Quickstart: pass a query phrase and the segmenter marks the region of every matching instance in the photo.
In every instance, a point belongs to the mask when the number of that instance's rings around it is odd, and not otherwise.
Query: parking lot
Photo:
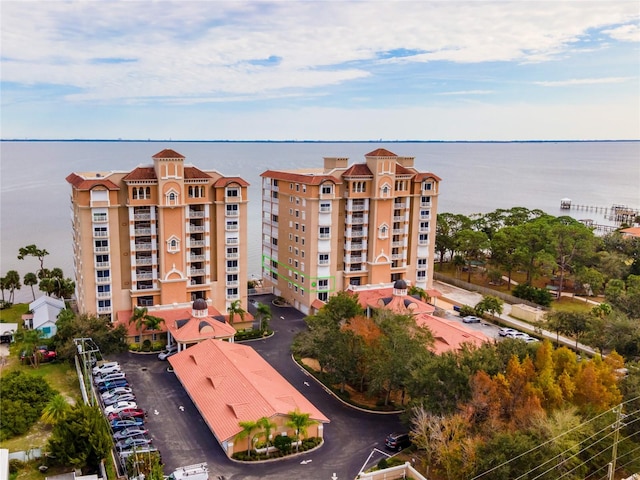
[[[287,459],[258,464],[239,463],[228,459],[174,374],[167,371],[168,362],[158,360],[156,355],[125,353],[114,357],[121,365],[136,395],[138,405],[148,412],[146,424],[155,446],[161,451],[166,473],[180,466],[204,462],[209,463],[211,479],[263,479],[272,480],[286,478],[331,479],[334,473],[338,479],[354,479],[374,448],[384,450],[384,440],[389,432],[403,430],[398,414],[386,415],[365,413],[346,406],[328,393],[295,364],[291,357],[289,347],[294,334],[305,326],[302,313],[290,308],[279,308],[271,305],[273,315],[271,326],[276,333],[272,338],[256,341],[249,344],[255,349],[296,388],[319,408],[331,421],[324,429],[325,444],[317,450]],[[368,464],[374,464],[384,456],[376,453]]]

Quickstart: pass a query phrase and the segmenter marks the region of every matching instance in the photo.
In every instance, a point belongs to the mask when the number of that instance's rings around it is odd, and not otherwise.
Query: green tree
[[[522,240],[520,246],[517,251],[517,255],[521,258],[522,267],[527,271],[526,282],[530,284],[534,278],[536,278],[542,268],[553,261],[553,257],[548,254],[546,250],[550,242],[550,227],[549,225],[550,217],[544,216],[532,221],[524,224],[520,227]]]
[[[70,409],[70,405],[62,394],[55,394],[50,400],[42,411],[41,420],[46,423],[53,425],[62,420]]]
[[[20,328],[16,334],[16,342],[19,347],[17,351],[18,355],[22,356],[23,352],[32,367],[36,368],[39,366],[41,358],[41,353],[37,347],[42,344],[43,338],[43,333],[40,329],[27,330],[29,329]]]
[[[157,330],[160,324],[164,323],[164,319],[149,314],[147,307],[135,307],[133,313],[129,320],[129,324],[133,323],[140,333],[140,336],[142,336],[143,331],[146,327],[152,330]],[[149,328],[149,326],[153,327]]]
[[[20,277],[19,273],[15,270],[9,270],[4,278],[4,288],[9,290],[9,302],[12,303],[14,302],[14,294],[15,290],[19,290],[21,287]]]
[[[38,279],[35,273],[29,272],[24,275],[23,282],[25,286],[29,286],[31,289],[34,302],[35,300],[35,293],[33,287],[38,284]]]
[[[260,328],[261,331],[265,331],[269,329],[269,323],[272,317],[272,313],[270,307],[266,304],[262,303],[258,303],[256,310],[256,314],[259,320]]]
[[[299,441],[304,437],[306,437],[307,433],[309,427],[317,423],[317,422],[311,419],[309,413],[301,413],[297,408],[296,410],[288,412],[289,420],[286,425],[294,430],[294,437],[296,442],[296,453],[299,449]]]
[[[503,310],[503,301],[497,297],[489,295],[485,295],[479,303],[475,307],[475,311],[479,316],[483,316],[485,312],[494,315],[498,315],[502,314]]]
[[[577,284],[581,286],[586,296],[587,295],[598,295],[603,291],[604,281],[604,276],[597,269],[590,267],[581,267],[575,274],[575,280]]]
[[[53,342],[59,359],[73,362],[78,350],[74,342],[73,338],[91,338],[98,347],[103,355],[125,351],[127,347],[126,342],[127,332],[124,325],[114,326],[108,318],[84,314],[76,316],[70,309],[62,310],[56,323],[57,331],[53,338]]]
[[[467,281],[471,283],[471,273],[472,263],[481,259],[484,258],[485,252],[489,246],[489,240],[486,233],[467,229],[468,230],[463,230],[458,233],[456,247],[462,254],[465,260],[468,271],[468,276]]]
[[[86,468],[97,471],[99,465],[110,453],[113,443],[109,428],[100,409],[95,406],[89,406],[82,403],[78,403],[68,411],[64,418],[54,425],[51,436],[48,442],[48,449],[56,464],[78,468]]]
[[[239,422],[238,425],[243,429],[235,436],[235,440],[241,440],[247,438],[248,443],[247,452],[247,456],[250,457],[250,453],[253,445],[254,437],[253,433],[259,428],[258,422],[256,421],[249,420]]]
[[[240,300],[234,300],[230,305],[227,310],[229,314],[229,323],[232,324],[234,323],[234,319],[237,314],[240,317],[241,321],[244,321],[246,311],[242,308]]]
[[[269,448],[272,443],[272,431],[277,428],[277,424],[270,419],[266,417],[261,417],[257,422],[257,427],[262,429],[262,433],[265,438],[266,452],[267,458],[269,455]]]
[[[497,266],[502,268],[507,272],[508,282],[508,289],[511,290],[512,277],[513,271],[521,264],[521,259],[518,253],[522,240],[522,235],[520,227],[510,226],[502,229],[496,232],[491,239],[490,245],[491,253],[491,261]]]
[[[471,220],[463,215],[443,212],[438,214],[436,227],[435,250],[439,257],[440,270],[447,254],[452,258],[456,251],[457,246],[456,241],[458,233],[462,230],[471,228]]]
[[[17,258],[22,261],[25,257],[30,256],[37,258],[39,262],[40,267],[38,272],[44,271],[44,257],[50,254],[46,249],[39,249],[35,244],[31,244],[20,248]]]
[[[338,325],[344,323],[349,323],[350,320],[363,313],[363,310],[358,301],[357,295],[347,291],[340,291],[330,297],[325,305],[321,308],[321,312]]]
[[[576,263],[590,255],[595,249],[596,240],[592,231],[580,222],[569,217],[558,217],[552,224],[550,235],[552,239],[552,246],[556,264],[560,272],[560,277],[558,289],[561,296],[564,287],[565,276],[579,266]]]

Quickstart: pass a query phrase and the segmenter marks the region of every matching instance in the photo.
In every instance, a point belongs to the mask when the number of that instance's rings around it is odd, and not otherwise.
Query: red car
[[[132,409],[126,409],[116,413],[112,413],[108,415],[108,419],[110,422],[114,420],[126,418],[143,418],[147,415],[144,410],[139,408],[134,408],[136,409],[130,408]]]

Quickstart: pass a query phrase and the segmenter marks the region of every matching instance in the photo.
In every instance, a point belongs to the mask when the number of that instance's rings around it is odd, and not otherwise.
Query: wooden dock
[[[592,206],[572,203],[570,199],[561,199],[560,209],[567,210],[571,209],[604,214],[602,215],[610,221],[613,221],[619,223],[634,223],[635,219],[640,216],[640,209],[631,208],[625,205],[614,204],[610,207]]]

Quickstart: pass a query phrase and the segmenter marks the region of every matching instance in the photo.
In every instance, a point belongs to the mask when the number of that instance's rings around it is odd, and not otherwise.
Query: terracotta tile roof
[[[626,235],[636,237],[640,237],[640,227],[629,227],[631,228],[627,228],[620,230],[620,232]]]
[[[463,343],[470,343],[478,346],[490,340],[487,336],[475,330],[468,328],[461,323],[434,316],[435,307],[411,296],[393,295],[393,288],[388,287],[373,289],[356,290],[360,304],[364,307],[383,308],[402,314],[410,313],[414,316],[417,325],[426,326],[431,330],[435,339],[435,343],[432,350],[437,354],[452,350],[459,350]],[[436,290],[427,290],[428,294],[434,298],[442,294]]]
[[[184,179],[208,179],[212,178],[210,175],[197,168],[193,166],[184,166]]]
[[[366,154],[365,157],[397,157],[397,155],[383,148],[380,148]]]
[[[220,177],[214,184],[215,187],[225,187],[233,183],[239,184],[241,186],[246,187],[250,185],[247,181],[240,177]]]
[[[431,178],[436,180],[437,181],[441,181],[440,177],[430,172],[419,172],[414,179],[415,182],[420,182],[426,179],[427,179]]]
[[[416,172],[405,167],[399,164],[396,164],[395,169],[396,176],[397,175],[415,175]]]
[[[171,149],[165,149],[161,151],[152,156],[152,158],[156,159],[175,159],[177,158],[182,159],[186,158],[184,156],[178,153]]]
[[[123,181],[149,180],[156,181],[157,179],[156,173],[154,167],[150,166],[143,167],[138,167],[133,170],[129,173],[123,177]]]
[[[348,168],[342,175],[342,177],[363,176],[373,176],[373,174],[367,165],[363,163],[358,163],[360,164],[355,164]]]
[[[97,186],[102,186],[109,190],[121,190],[118,186],[110,180],[105,178],[94,178],[88,179],[75,173],[71,173],[66,177],[66,181],[78,190],[90,190]]]
[[[323,174],[301,173],[282,171],[267,170],[261,174],[261,177],[268,177],[286,181],[302,183],[309,185],[319,185],[326,181],[330,181],[336,184],[342,183],[334,176]]]
[[[248,346],[214,340],[207,340],[170,357],[169,360],[178,378],[219,442],[232,439],[242,430],[239,426],[239,421],[255,421],[263,417],[271,418],[278,415],[286,415],[297,408],[301,412],[310,414],[310,418],[319,422],[328,423],[329,419],[290,384],[254,350]]]

